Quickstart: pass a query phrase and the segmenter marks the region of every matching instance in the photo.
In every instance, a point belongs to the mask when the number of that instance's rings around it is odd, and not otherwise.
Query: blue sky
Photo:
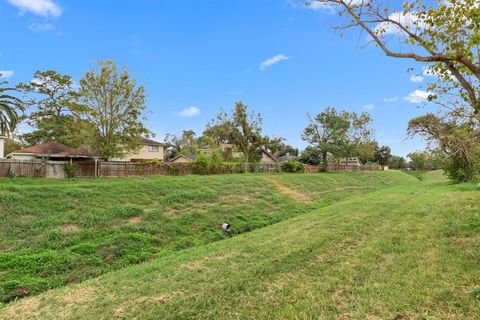
[[[307,123],[306,113],[316,114],[328,106],[358,112],[367,111],[371,114],[378,142],[391,146],[393,154],[403,155],[424,147],[420,139],[405,141],[408,119],[436,108],[432,106],[421,106],[422,91],[412,94],[416,90],[425,90],[428,77],[421,75],[422,65],[409,61],[387,58],[375,47],[360,48],[367,38],[357,30],[350,30],[340,38],[328,25],[336,19],[329,10],[315,10],[296,5],[290,0],[204,0],[167,1],[125,0],[72,1],[62,0],[0,0],[0,68],[12,84],[30,80],[34,71],[52,69],[70,75],[77,80],[99,60],[110,59],[127,66],[132,75],[146,87],[148,103],[148,126],[161,141],[167,132],[178,133],[185,129],[192,129],[200,135],[206,124],[221,108],[230,109],[239,99],[263,115],[265,134],[285,137],[289,143],[300,148],[306,146],[299,135]],[[417,73],[407,73],[409,67],[416,67]]]

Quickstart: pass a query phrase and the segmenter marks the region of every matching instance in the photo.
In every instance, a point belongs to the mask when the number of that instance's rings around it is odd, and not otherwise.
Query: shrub
[[[282,170],[283,172],[296,173],[303,173],[305,170],[305,168],[303,164],[295,160],[289,160],[281,165]]]
[[[6,172],[5,175],[6,178],[13,178],[15,177],[15,173],[12,171],[10,167],[9,167]]]
[[[452,157],[444,164],[444,170],[447,176],[452,180],[456,182],[462,182],[471,181],[475,180],[478,176],[480,171],[480,161],[477,161],[470,165],[465,165],[464,161],[458,157]]]
[[[67,178],[71,179],[75,177],[75,174],[78,169],[79,169],[79,165],[76,163],[67,163],[69,164],[65,164],[64,168]]]

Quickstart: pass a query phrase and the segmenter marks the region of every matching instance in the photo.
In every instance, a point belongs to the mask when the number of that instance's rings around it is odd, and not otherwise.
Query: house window
[[[148,147],[148,151],[151,152],[159,152],[159,148],[160,147],[156,146],[149,145]]]

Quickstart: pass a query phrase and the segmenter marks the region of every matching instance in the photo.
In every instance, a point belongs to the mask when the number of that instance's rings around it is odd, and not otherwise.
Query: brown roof
[[[76,150],[61,143],[54,141],[50,141],[35,146],[29,147],[13,152],[14,153],[32,154],[49,155],[72,155],[76,154]]]
[[[168,161],[168,162],[172,162],[179,158],[184,158],[190,161],[192,161],[196,160],[197,156],[195,155],[178,155],[176,156]]]
[[[154,145],[163,146],[166,144],[162,143],[146,138],[141,138],[140,140],[140,144],[141,143],[145,145]]]
[[[77,157],[81,158],[88,157],[98,157],[90,146],[83,146],[77,149],[70,147],[58,142],[54,141],[50,141],[38,145],[26,148],[12,152],[12,154],[33,154],[37,156]]]
[[[262,149],[261,152],[266,155],[273,160],[273,161],[278,163],[279,162],[275,157],[265,150]]]

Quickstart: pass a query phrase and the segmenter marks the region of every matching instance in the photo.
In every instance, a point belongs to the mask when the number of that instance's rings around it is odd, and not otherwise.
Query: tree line
[[[372,137],[371,120],[368,114],[359,114],[328,108],[316,115],[310,115],[301,137],[310,144],[301,154],[300,159],[305,162],[326,165],[329,155],[335,158],[357,156],[366,162],[372,161],[398,168],[406,166],[434,168],[441,166],[453,181],[470,181],[478,178],[480,171],[480,9],[477,0],[462,0],[406,1],[397,6],[378,0],[361,1],[341,0],[310,0],[307,5],[326,5],[337,11],[344,22],[333,27],[342,32],[351,28],[358,28],[368,35],[369,40],[388,56],[399,59],[407,59],[423,64],[423,72],[433,76],[435,80],[428,84],[428,101],[440,106],[439,111],[414,118],[408,124],[407,133],[411,136],[423,136],[428,143],[427,151],[410,154],[411,163],[407,164],[404,158],[392,156],[387,146],[379,146]],[[125,147],[135,149],[139,136],[151,134],[144,125],[145,97],[144,88],[132,79],[125,68],[118,68],[112,61],[104,61],[95,69],[87,72],[76,87],[71,78],[52,71],[37,72],[30,83],[10,87],[4,82],[0,82],[0,130],[8,135],[20,121],[27,121],[34,129],[31,133],[22,135],[21,140],[31,144],[47,139],[54,139],[73,146],[91,145],[104,157],[116,157]],[[234,144],[244,155],[246,161],[254,161],[261,149],[281,154],[299,152],[281,139],[262,135],[260,114],[249,112],[245,104],[238,102],[230,113],[222,111],[207,126],[202,136],[197,138],[193,131],[186,131],[180,136],[168,135],[169,154],[191,152],[199,147],[229,142]],[[27,92],[36,97],[25,102],[13,95],[14,91]],[[32,108],[28,116],[21,115]]]
[[[17,124],[23,121],[34,129],[7,141],[7,153],[26,145],[34,145],[54,140],[76,148],[82,147],[105,158],[120,157],[125,150],[132,151],[139,147],[139,138],[152,134],[146,129],[144,112],[146,108],[144,87],[131,78],[125,67],[119,68],[111,61],[101,61],[95,69],[88,71],[76,85],[71,77],[52,70],[34,72],[33,81],[18,84],[14,87],[1,88],[5,91],[24,93],[24,100],[12,95],[3,95],[2,110],[2,131],[5,135],[13,133]],[[325,170],[329,161],[338,161],[343,158],[356,157],[363,163],[374,163],[398,169],[406,168],[408,164],[404,158],[391,155],[389,146],[381,146],[375,141],[371,118],[368,113],[358,114],[354,112],[340,111],[330,106],[315,116],[307,115],[308,124],[302,134],[302,139],[308,142],[309,146],[301,152],[296,148],[286,143],[284,138],[265,135],[262,131],[263,118],[259,113],[249,110],[248,106],[242,102],[237,102],[229,112],[222,110],[207,124],[201,136],[197,136],[193,130],[184,130],[181,135],[167,134],[165,138],[167,160],[179,155],[201,155],[204,149],[215,150],[212,156],[222,161],[255,163],[260,160],[262,151],[266,151],[277,157],[289,156],[304,164],[313,165],[321,165]],[[232,145],[241,155],[236,157],[223,154],[219,157],[220,147],[223,143]]]
[[[146,109],[144,87],[132,79],[125,67],[119,68],[113,61],[103,61],[98,63],[97,67],[87,72],[76,85],[71,77],[52,70],[35,72],[31,81],[27,83],[20,83],[13,87],[5,87],[4,91],[14,91],[24,94],[23,99],[10,95],[3,95],[2,114],[2,132],[8,134],[13,133],[17,124],[24,120],[33,130],[19,135],[16,140],[10,139],[7,146],[8,152],[25,145],[34,145],[53,140],[74,147],[86,147],[105,158],[119,157],[126,150],[135,150],[139,145],[139,138],[152,134],[146,129],[144,113]],[[231,144],[241,156],[234,159],[230,156],[229,161],[248,162],[258,162],[262,151],[267,151],[276,157],[291,156],[306,164],[326,166],[330,158],[359,157],[362,162],[375,162],[386,166],[390,158],[390,148],[386,146],[379,147],[377,142],[373,140],[370,117],[367,113],[357,114],[353,112],[338,111],[331,106],[315,116],[308,115],[308,124],[301,137],[310,144],[303,152],[285,142],[284,138],[265,135],[262,131],[262,117],[259,113],[252,111],[242,102],[237,102],[229,112],[222,110],[208,123],[201,136],[197,136],[192,130],[185,130],[181,135],[167,134],[165,140],[166,146],[166,158],[170,159],[180,154],[200,154],[201,150],[218,148],[224,144]]]

